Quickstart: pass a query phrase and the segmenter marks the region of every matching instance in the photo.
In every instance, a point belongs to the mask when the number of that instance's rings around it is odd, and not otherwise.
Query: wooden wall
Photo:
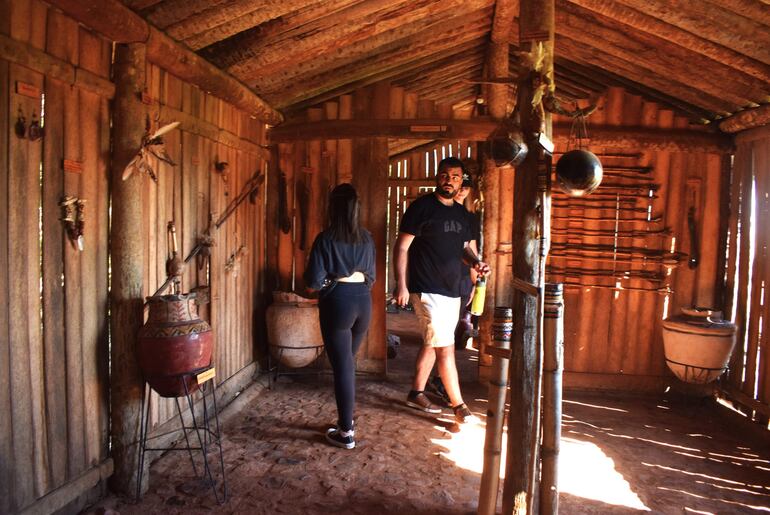
[[[59,66],[49,75],[50,68],[28,67],[0,58],[0,212],[0,243],[0,297],[0,513],[12,513],[32,504],[35,500],[74,480],[86,478],[95,470],[97,483],[99,466],[108,458],[107,288],[108,276],[108,178],[110,121],[109,108],[110,88],[86,87],[66,77],[70,71],[108,83],[112,45],[37,1],[0,1],[0,36],[5,44],[18,45],[23,51],[15,52],[17,61],[41,53],[58,60]],[[59,202],[65,194],[85,199],[84,251],[78,251],[64,235]],[[29,123],[34,115],[39,119],[44,108],[45,137],[36,141],[18,137],[13,129],[20,111]],[[40,59],[31,59],[37,65],[43,64]]]
[[[740,133],[736,139],[737,144],[731,186],[727,279],[727,314],[732,316],[738,327],[738,336],[726,380],[722,383],[723,391],[728,397],[737,402],[748,416],[767,427],[770,415],[770,326],[768,309],[767,290],[770,279],[770,192],[770,130],[765,127]]]
[[[178,165],[172,166],[156,161],[157,184],[148,178],[144,180],[143,205],[145,244],[145,267],[144,296],[152,295],[166,279],[165,264],[170,249],[167,244],[167,223],[174,220],[181,254],[186,257],[209,225],[209,215],[216,222],[255,173],[266,174],[268,153],[256,143],[264,142],[265,126],[227,103],[183,82],[154,65],[148,64],[146,102],[153,125],[182,121],[180,129],[166,134],[166,150]],[[198,268],[196,259],[186,268],[182,283],[182,292],[209,284],[211,304],[201,306],[201,312],[214,329],[214,364],[217,370],[218,383],[222,383],[255,360],[257,334],[262,334],[264,323],[262,287],[264,264],[264,216],[265,188],[263,184],[256,197],[244,201],[218,230],[211,229],[215,242],[208,267]],[[174,401],[152,395],[153,426],[175,417]],[[219,161],[228,163],[226,175],[217,172],[215,166]],[[234,257],[233,266],[226,265]]]
[[[106,479],[113,471],[108,446],[109,415],[108,256],[111,99],[116,88],[109,80],[113,45],[38,0],[0,0],[0,187],[0,269],[7,271],[0,278],[0,419],[0,513],[15,513],[27,508],[47,513],[58,509]],[[148,64],[148,87],[144,97],[152,127],[179,120],[182,126],[166,135],[167,149],[177,166],[154,163],[159,183],[144,177],[142,240],[135,243],[144,247],[144,295],[151,295],[164,280],[167,254],[167,222],[175,220],[182,254],[186,255],[209,224],[209,213],[217,220],[254,172],[268,173],[264,123]],[[210,283],[212,302],[201,309],[216,331],[214,360],[219,384],[226,383],[228,379],[256,369],[256,339],[264,333],[265,183],[255,197],[246,200],[217,231],[209,268],[188,267],[183,278],[183,290]],[[66,236],[59,203],[65,195],[85,199],[84,249],[80,252]],[[35,142],[15,135],[15,126],[19,113],[29,122],[44,110],[45,137]],[[153,396],[153,427],[172,418],[171,403]],[[213,168],[217,161],[229,162],[227,182]],[[236,253],[235,266],[229,270],[224,265]]]
[[[643,148],[602,148],[589,145],[590,150],[599,156],[605,168],[603,184],[594,195],[585,199],[570,199],[556,192],[554,196],[552,251],[548,264],[548,281],[565,281],[565,366],[567,386],[627,389],[660,389],[663,376],[670,376],[664,361],[660,321],[667,316],[678,313],[680,307],[694,305],[721,308],[721,288],[724,262],[721,224],[726,221],[720,204],[727,164],[720,154],[650,151]],[[687,121],[656,105],[617,88],[610,88],[589,120],[588,133],[590,139],[591,124],[667,128],[687,128]],[[688,228],[688,211],[693,208],[700,258],[696,268],[688,267],[687,258],[693,247]],[[670,261],[678,255],[671,252],[683,253],[677,266],[664,266],[660,260]],[[603,246],[601,251],[588,251],[595,245]],[[623,218],[636,218],[642,221],[628,222]]]

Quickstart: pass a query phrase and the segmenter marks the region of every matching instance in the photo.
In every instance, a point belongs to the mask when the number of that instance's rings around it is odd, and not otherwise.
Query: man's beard
[[[448,199],[450,199],[454,197],[456,193],[457,192],[453,189],[449,191],[444,189],[445,188],[438,188],[438,194],[442,197]]]

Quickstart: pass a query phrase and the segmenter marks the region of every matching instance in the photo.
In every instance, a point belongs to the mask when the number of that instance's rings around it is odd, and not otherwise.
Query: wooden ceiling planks
[[[431,70],[442,67],[451,58],[463,58],[466,52],[483,46],[486,41],[487,27],[480,24],[476,29],[472,29],[455,36],[448,34],[432,38],[430,43],[417,47],[405,46],[389,52],[383,52],[375,59],[367,55],[361,59],[343,67],[329,70],[319,75],[299,78],[280,85],[274,92],[265,92],[266,98],[271,99],[278,107],[290,105],[302,100],[311,99],[316,95],[321,95],[313,101],[319,102],[329,98],[329,93],[334,92],[332,96],[350,91],[355,88],[385,79],[396,81],[406,76],[431,74]]]
[[[625,28],[630,28],[656,36],[698,54],[703,55],[766,83],[770,83],[770,66],[722,45],[713,42],[698,35],[627,6],[621,4],[614,0],[569,0],[571,3],[605,16],[616,21]],[[755,5],[757,0],[748,0]],[[770,7],[765,7],[765,11],[770,11]]]
[[[592,44],[602,42],[591,42],[587,43],[575,40],[563,34],[557,34],[556,41],[556,55],[568,55],[571,60],[580,64],[591,65],[607,70],[631,80],[637,85],[645,86],[722,116],[726,115],[735,110],[737,106],[721,98],[705,94],[692,88],[690,84],[680,82],[670,77],[661,76],[631,60],[623,59],[597,50]]]
[[[491,11],[488,7],[478,10],[464,13],[464,30],[458,34],[451,25],[460,21],[460,14],[455,12],[451,18],[431,20],[425,20],[403,37],[396,37],[389,32],[374,37],[362,44],[339,48],[333,53],[305,62],[300,66],[286,69],[270,77],[259,76],[253,85],[257,90],[265,94],[286,92],[286,88],[300,88],[325,84],[335,87],[347,82],[353,82],[373,73],[386,72],[390,74],[399,73],[402,67],[411,68],[410,64],[427,56],[450,55],[457,52],[460,44],[488,33]],[[431,33],[429,39],[424,36]]]
[[[561,10],[557,13],[557,32],[588,45],[592,45],[597,53],[607,53],[629,62],[633,62],[661,77],[670,77],[704,93],[727,100],[736,105],[734,110],[761,101],[768,100],[768,83],[754,78],[730,67],[671,43],[656,36],[633,30],[624,30],[624,26],[610,19],[569,3],[564,3]],[[708,74],[704,74],[702,70],[708,70]]]
[[[617,2],[641,11],[672,25],[755,59],[766,64],[770,64],[770,31],[767,26],[741,15],[736,6],[736,11],[730,10],[730,6],[737,4],[734,0],[722,0],[717,3],[710,3],[697,0],[617,0]]]
[[[333,2],[312,2],[308,5],[307,0],[286,0],[279,2],[268,2],[258,5],[252,0],[229,0],[223,5],[215,3],[187,17],[173,23],[164,28],[171,37],[184,42],[192,48],[197,49],[240,32],[303,9],[308,10],[321,4],[329,4]],[[348,4],[356,0],[348,0]]]
[[[407,1],[370,0],[341,11],[336,15],[316,20],[283,34],[276,39],[262,40],[248,47],[227,47],[227,55],[236,58],[236,62],[228,61],[227,70],[237,77],[245,77],[276,73],[283,69],[299,66],[303,63],[336,52],[347,45],[366,45],[369,39],[388,32],[390,38],[398,39],[421,30],[428,24],[442,18],[448,18],[454,9],[473,11],[492,4],[494,0],[445,0],[441,2],[433,0]],[[219,62],[220,53],[211,56],[214,61]]]
[[[447,65],[453,55],[470,51],[470,41],[486,38],[480,53],[488,52],[494,23],[514,24],[509,42],[518,43],[515,20],[519,2],[503,3],[493,0],[260,0],[122,0],[150,22],[253,88],[274,107],[292,111],[383,79],[413,87],[430,98],[446,103],[472,101],[480,88],[471,82],[481,80],[486,73],[469,54],[465,65]],[[557,24],[557,94],[566,99],[584,98],[615,84],[689,114],[694,121],[715,120],[750,107],[770,103],[770,9],[764,0],[556,0]],[[500,5],[514,8],[494,22],[493,13]]]
[[[221,41],[226,46],[230,37],[247,45],[262,38],[271,38],[317,19],[331,15],[363,0],[326,0],[315,2],[297,0],[279,3],[281,10],[286,10],[285,14],[278,15],[279,10],[260,8],[215,26],[211,26],[199,33],[193,35],[185,36],[184,43],[197,50],[217,44]]]

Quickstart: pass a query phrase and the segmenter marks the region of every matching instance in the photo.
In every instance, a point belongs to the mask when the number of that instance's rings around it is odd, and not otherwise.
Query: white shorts
[[[432,347],[445,347],[455,345],[455,329],[458,320],[461,301],[460,297],[449,297],[432,293],[410,293],[410,301],[418,318],[423,335],[423,344]]]

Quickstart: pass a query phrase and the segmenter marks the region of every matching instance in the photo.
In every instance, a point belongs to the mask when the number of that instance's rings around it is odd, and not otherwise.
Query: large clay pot
[[[137,355],[139,366],[144,375],[145,379],[158,394],[164,397],[177,397],[185,394],[185,384],[179,376],[210,365],[213,345],[213,335],[210,325],[198,317],[194,294],[179,294],[148,298],[149,308],[149,318],[139,332]],[[194,376],[186,380],[189,393],[198,389]]]
[[[681,380],[688,383],[703,384],[713,381],[721,375],[727,367],[735,342],[736,326],[729,321],[721,320],[721,313],[706,309],[692,308],[682,308],[683,313],[663,320],[663,336],[665,357],[669,368]]]
[[[306,366],[315,361],[322,351],[323,347],[323,342],[321,334],[317,300],[305,298],[292,293],[282,292],[273,292],[274,302],[267,310],[267,326],[270,351],[272,356],[281,363],[290,368],[298,368]]]

